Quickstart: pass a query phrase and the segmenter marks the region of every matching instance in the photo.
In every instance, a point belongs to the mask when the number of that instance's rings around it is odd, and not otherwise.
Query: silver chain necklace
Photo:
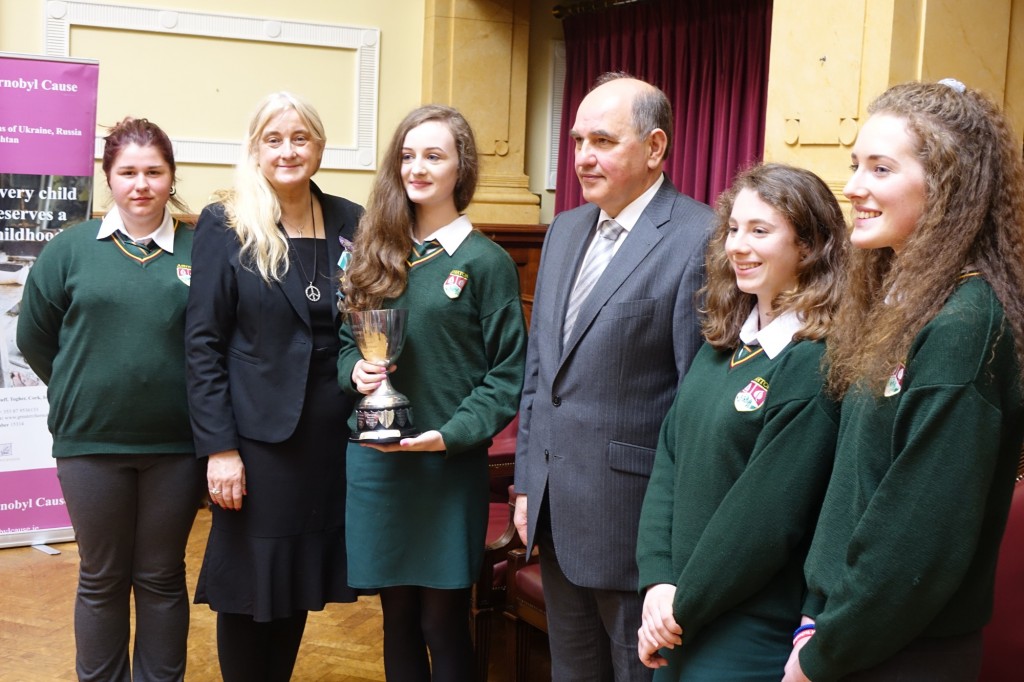
[[[308,280],[308,284],[304,291],[306,297],[309,301],[314,302],[319,301],[321,297],[321,291],[315,284],[315,279],[317,275],[318,251],[316,240],[316,230],[315,215],[312,192],[310,198],[310,204],[311,220],[313,228],[313,249],[314,253],[313,274],[312,278],[308,277],[305,271],[291,237],[285,229],[286,236],[295,253],[295,260],[304,279]],[[302,237],[302,232],[300,228],[298,236]]]

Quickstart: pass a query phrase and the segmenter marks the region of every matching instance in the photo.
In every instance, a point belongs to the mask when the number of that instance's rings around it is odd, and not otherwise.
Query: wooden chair
[[[513,642],[511,657],[511,669],[514,682],[527,682],[533,635],[532,628],[547,634],[546,608],[539,565],[536,555],[528,557],[523,546],[508,551],[507,583],[508,587],[506,617],[511,625]],[[514,508],[515,493],[510,489],[510,503]]]
[[[997,565],[995,581],[993,616],[983,633],[984,642],[982,669],[978,682],[1003,682],[1007,680],[1020,679],[1022,662],[1024,658],[1024,480],[1018,477]]]
[[[490,478],[495,487],[500,486],[505,499],[490,502],[488,524],[482,571],[472,590],[470,618],[474,639],[477,679],[482,681],[487,680],[493,612],[503,610],[506,600],[507,553],[512,547],[522,546],[512,520],[513,504],[509,498],[514,465],[516,435],[518,427],[518,416],[513,422],[495,437],[488,452]]]

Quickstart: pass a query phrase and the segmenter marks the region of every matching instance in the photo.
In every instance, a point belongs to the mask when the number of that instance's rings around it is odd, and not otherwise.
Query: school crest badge
[[[187,286],[190,286],[191,274],[192,270],[191,265],[179,264],[176,266],[177,278]]]
[[[761,408],[766,400],[770,384],[761,377],[757,377],[749,382],[746,387],[737,394],[734,400],[734,407],[739,412],[750,412]]]
[[[889,378],[886,383],[883,393],[884,397],[890,397],[901,392],[906,369],[904,364],[900,363]]]
[[[446,279],[443,286],[444,293],[451,299],[455,299],[459,297],[467,284],[469,276],[467,273],[457,270],[452,270]]]

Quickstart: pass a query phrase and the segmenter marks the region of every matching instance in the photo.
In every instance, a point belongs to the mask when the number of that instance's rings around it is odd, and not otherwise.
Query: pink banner
[[[98,82],[98,64],[92,63],[38,60],[0,55],[0,173],[83,176],[92,175],[95,143],[96,97]]]
[[[46,425],[48,410],[46,388],[28,366],[14,341],[23,285],[27,275],[44,245],[64,228],[89,218],[92,199],[98,75],[97,62],[63,61],[0,53],[0,547],[67,541],[74,538],[52,456],[52,441]]]
[[[46,468],[11,472],[3,475],[4,485],[0,493],[0,535],[19,533],[33,533],[43,530],[70,526],[70,522],[66,509],[63,495],[53,468]]]

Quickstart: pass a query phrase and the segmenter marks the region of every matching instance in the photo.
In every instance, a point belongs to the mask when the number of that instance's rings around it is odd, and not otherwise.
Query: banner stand
[[[44,544],[75,540],[51,454],[52,440],[46,425],[48,410],[46,388],[27,365],[14,340],[23,287],[30,270],[44,245],[64,228],[90,218],[93,193],[97,94],[99,66],[98,61],[0,53],[0,548],[36,544],[42,552],[60,553]]]

